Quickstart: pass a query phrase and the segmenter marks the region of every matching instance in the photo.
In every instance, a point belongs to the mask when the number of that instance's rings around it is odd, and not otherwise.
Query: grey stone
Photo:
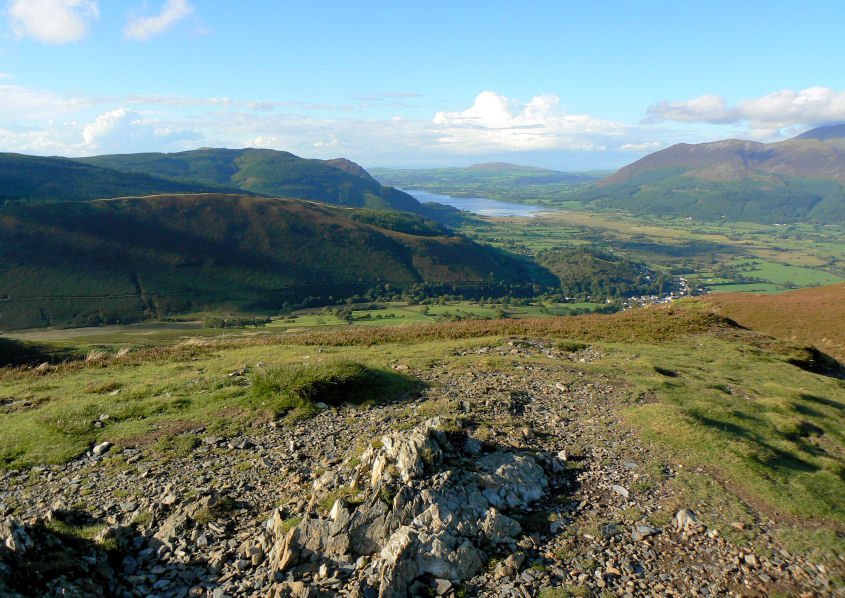
[[[474,456],[481,454],[482,446],[481,442],[474,438],[469,437],[465,442],[462,449],[466,454]]]
[[[620,495],[624,498],[629,498],[629,491],[623,487],[618,485],[612,485],[611,487],[613,491]]]
[[[660,530],[651,526],[647,525],[636,525],[634,529],[631,534],[633,541],[640,541],[650,536],[660,533]]]
[[[452,587],[452,583],[446,579],[439,578],[434,579],[433,588],[437,595],[441,596],[449,592]]]
[[[105,441],[100,443],[93,447],[92,452],[95,455],[99,455],[103,454],[109,450],[113,446],[111,442]]]

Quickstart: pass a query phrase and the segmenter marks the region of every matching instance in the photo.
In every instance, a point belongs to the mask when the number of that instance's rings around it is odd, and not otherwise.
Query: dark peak
[[[815,139],[823,141],[833,139],[845,138],[845,123],[836,124],[823,126],[812,129],[794,138],[795,139]]]

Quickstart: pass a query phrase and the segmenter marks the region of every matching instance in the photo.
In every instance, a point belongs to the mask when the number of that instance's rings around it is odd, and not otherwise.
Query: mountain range
[[[327,160],[304,159],[287,152],[259,149],[204,149],[168,154],[159,153],[108,155],[74,159],[0,153],[0,201],[6,204],[85,200],[170,193],[242,193],[276,197],[289,197],[345,206],[400,210],[423,214],[427,210],[411,195],[380,184],[358,165],[345,159]]]
[[[803,221],[830,222],[845,222],[845,124],[817,128],[791,139],[773,143],[762,143],[734,139],[698,144],[677,144],[644,157],[576,194],[575,198],[589,205],[605,208],[615,208],[638,214],[683,216],[704,219],[722,218],[770,223]]]

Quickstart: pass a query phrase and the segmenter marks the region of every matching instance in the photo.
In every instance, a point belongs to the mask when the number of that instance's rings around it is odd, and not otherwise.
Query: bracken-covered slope
[[[205,148],[186,152],[107,155],[77,159],[78,161],[129,173],[140,173],[206,185],[234,188],[267,196],[295,198],[346,206],[401,210],[419,213],[423,211],[421,204],[408,194],[380,184],[358,165],[346,159],[327,160],[305,159],[287,152],[264,149],[230,149]]]
[[[845,125],[818,128],[786,141],[766,144],[739,140],[726,140],[695,145],[678,144],[647,156],[621,169],[578,196],[581,200],[602,207],[620,208],[639,214],[673,215],[706,219],[722,218],[763,222],[823,221],[840,223],[845,218]]]
[[[210,305],[226,304],[246,310],[275,310],[308,297],[341,299],[389,283],[398,288],[424,282],[468,286],[531,283],[555,284],[556,279],[543,269],[451,233],[433,222],[411,214],[334,207],[314,202],[220,194],[195,194],[140,197],[8,207],[0,213],[0,329],[128,321]]]
[[[703,296],[702,300],[713,306],[721,313],[755,330],[789,340],[813,344],[845,363],[845,285],[838,283],[832,285],[796,290],[780,294],[722,293]]]

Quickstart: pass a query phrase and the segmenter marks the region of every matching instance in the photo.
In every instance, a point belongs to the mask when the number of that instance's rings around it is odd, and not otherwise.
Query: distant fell
[[[700,144],[677,144],[649,155],[623,168],[576,195],[577,199],[596,206],[617,208],[639,214],[684,216],[705,219],[723,219],[774,222],[816,221],[839,222],[845,220],[845,124],[814,129],[792,139],[768,144],[732,139]]]
[[[288,197],[346,206],[401,210],[419,213],[424,211],[420,203],[410,195],[380,184],[358,165],[346,159],[324,160],[302,158],[288,152],[265,149],[238,149],[205,148],[183,152],[104,155],[78,159],[79,162],[131,173],[140,173],[185,182],[228,187],[272,197]]]
[[[795,137],[795,139],[817,139],[823,141],[833,139],[845,139],[845,123],[842,124],[828,125],[815,128]]]

